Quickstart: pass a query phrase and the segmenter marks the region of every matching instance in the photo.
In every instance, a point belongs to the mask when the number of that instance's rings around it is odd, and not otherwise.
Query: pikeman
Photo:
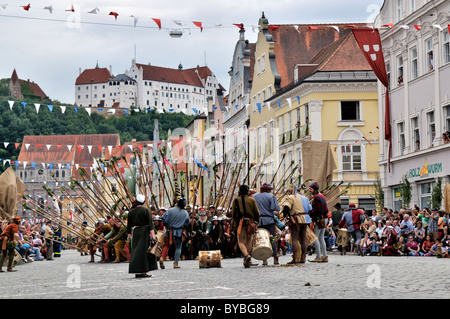
[[[77,249],[81,256],[86,255],[88,255],[88,250],[91,255],[91,261],[93,262],[94,258],[94,254],[95,252],[94,245],[86,238],[92,235],[95,231],[95,229],[89,226],[87,221],[83,221],[82,225],[81,223],[82,236],[79,237],[77,245]]]
[[[92,236],[87,237],[88,241],[89,239],[96,240],[96,246],[98,247],[102,247],[102,257],[100,261],[98,262],[109,262],[108,255],[108,248],[107,243],[105,246],[105,241],[103,237],[107,235],[111,230],[112,227],[108,224],[106,222],[104,218],[99,218],[97,223],[97,227],[95,231],[92,235]],[[93,262],[93,255],[91,255],[91,261],[89,262]]]
[[[0,236],[0,242],[1,246],[2,254],[0,262],[0,272],[3,272],[2,268],[6,257],[9,257],[8,265],[6,271],[13,272],[17,271],[13,267],[14,258],[16,249],[15,250],[16,244],[15,240],[20,246],[22,243],[18,234],[19,230],[19,226],[21,219],[20,217],[14,217],[12,223],[8,225]]]
[[[252,240],[260,220],[260,214],[255,199],[249,196],[249,187],[246,185],[240,185],[239,190],[238,197],[234,199],[234,202],[232,206],[232,217],[238,226],[237,233],[237,237],[238,245],[244,257],[243,263],[245,268],[249,268],[251,266],[256,266],[257,264],[252,263],[250,254],[252,247]]]
[[[282,209],[283,214],[288,220],[288,226],[291,232],[293,259],[286,264],[296,264],[305,263],[307,251],[307,241],[306,236],[307,232],[307,228],[311,222],[311,219],[309,213],[312,209],[309,201],[306,197],[295,192],[295,185],[292,184],[288,187],[287,192],[288,196],[284,200],[282,204],[283,210]],[[301,247],[301,257],[298,256],[299,248],[299,242]]]

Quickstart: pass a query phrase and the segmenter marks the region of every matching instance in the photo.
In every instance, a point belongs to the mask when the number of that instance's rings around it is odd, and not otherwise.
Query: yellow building
[[[374,208],[373,185],[378,173],[378,128],[377,89],[376,78],[357,45],[349,25],[333,24],[312,26],[308,25],[270,25],[264,14],[259,21],[259,33],[255,44],[254,67],[248,112],[250,120],[249,132],[250,136],[249,151],[250,161],[254,163],[251,174],[251,181],[258,180],[257,186],[264,182],[274,182],[275,186],[280,184],[282,179],[291,174],[289,170],[298,165],[299,169],[290,176],[297,184],[301,173],[301,142],[305,140],[328,141],[333,151],[337,168],[333,177],[334,181],[344,181],[345,186],[349,181],[354,185],[346,196],[341,198],[343,204],[351,202],[366,208]],[[367,27],[367,24],[356,24],[357,27]]]
[[[329,142],[337,168],[333,174],[333,183],[343,182],[343,189],[349,182],[353,185],[347,194],[341,197],[341,202],[345,208],[350,202],[366,209],[375,209],[374,184],[379,172],[377,161],[379,155],[377,93],[377,79],[360,50],[352,34],[348,33],[323,50],[306,65],[297,65],[293,84],[281,90],[266,102],[274,103],[275,120],[278,124],[278,137],[279,161],[284,153],[286,157],[282,167],[282,172],[288,169],[292,160],[302,168],[302,141],[308,140]],[[296,177],[305,172],[298,172],[294,179],[297,183]],[[322,189],[327,185],[319,185]]]

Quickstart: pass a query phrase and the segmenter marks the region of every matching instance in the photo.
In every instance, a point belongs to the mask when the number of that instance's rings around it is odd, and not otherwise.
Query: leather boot
[[[274,257],[274,265],[279,265],[278,257]]]
[[[164,259],[162,257],[159,259],[159,263],[160,269],[165,269],[164,263]]]

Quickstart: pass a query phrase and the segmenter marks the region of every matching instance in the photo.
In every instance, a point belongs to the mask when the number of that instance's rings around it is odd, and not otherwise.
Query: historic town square
[[[447,299],[450,287],[446,274],[450,261],[450,118],[450,2],[445,0],[307,1],[254,2],[173,0],[160,4],[115,2],[112,8],[97,0],[66,5],[46,3],[0,4],[0,23],[4,29],[0,86],[0,298],[12,300],[72,299],[107,300],[150,299],[168,317],[231,317],[246,316],[275,317],[288,306],[288,299],[320,300]]]

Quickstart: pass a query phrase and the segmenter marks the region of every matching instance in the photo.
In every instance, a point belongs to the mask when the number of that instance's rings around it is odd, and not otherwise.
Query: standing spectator
[[[443,239],[444,235],[444,228],[445,222],[444,215],[443,211],[438,211],[438,214],[439,216],[437,225],[438,229],[438,238],[439,240]]]
[[[361,243],[361,224],[364,220],[364,216],[362,212],[356,208],[355,204],[351,203],[349,206],[350,210],[344,213],[343,217],[339,224],[339,227],[342,228],[346,225],[348,230],[349,235],[353,238],[355,247],[356,249],[356,253],[362,256],[364,256],[361,250],[360,241]]]
[[[420,221],[418,221],[416,225],[417,225],[415,229],[414,228],[414,232],[415,242],[416,240],[419,244],[420,245],[422,244],[425,238],[425,230],[422,226],[422,222]]]
[[[433,208],[430,217],[430,221],[428,227],[428,233],[432,235],[435,240],[438,241],[439,237],[438,236],[438,223],[439,217],[438,210],[435,208]]]
[[[404,214],[402,222],[400,223],[401,235],[402,236],[406,238],[410,237],[409,236],[414,234],[414,228],[413,223],[412,223],[408,214]]]

